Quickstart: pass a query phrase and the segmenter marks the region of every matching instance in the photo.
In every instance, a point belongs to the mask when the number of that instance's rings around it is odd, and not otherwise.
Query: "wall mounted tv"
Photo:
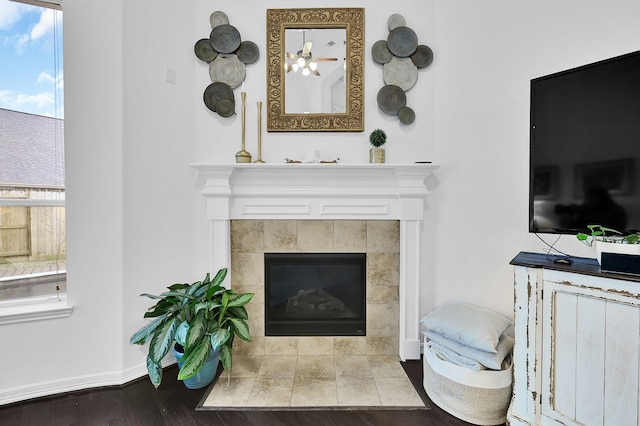
[[[623,231],[640,230],[640,51],[531,80],[529,231],[537,233],[570,234],[585,230],[588,224],[598,224]]]

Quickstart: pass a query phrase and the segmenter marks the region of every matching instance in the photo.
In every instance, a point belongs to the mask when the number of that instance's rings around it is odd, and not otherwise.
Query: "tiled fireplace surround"
[[[198,171],[202,194],[206,200],[206,211],[210,226],[210,270],[216,270],[225,265],[230,265],[231,285],[236,291],[256,293],[248,308],[253,343],[238,342],[233,348],[237,353],[257,355],[330,352],[353,355],[398,355],[402,360],[420,358],[419,312],[422,247],[420,233],[427,192],[425,180],[437,166],[429,164],[260,164],[192,164]],[[347,336],[265,337],[264,328],[264,252],[367,252],[367,337]]]

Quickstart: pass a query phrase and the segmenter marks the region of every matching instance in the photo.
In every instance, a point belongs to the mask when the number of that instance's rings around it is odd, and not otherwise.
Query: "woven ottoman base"
[[[506,422],[506,416],[512,393],[512,367],[501,371],[489,370],[476,371],[456,365],[441,358],[429,351],[425,350],[423,365],[424,374],[423,385],[426,392],[433,403],[454,416],[464,421],[478,425],[498,425]]]

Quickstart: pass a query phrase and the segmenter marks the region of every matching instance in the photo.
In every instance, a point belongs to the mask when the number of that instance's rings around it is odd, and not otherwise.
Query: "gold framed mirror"
[[[312,8],[306,9],[267,9],[267,131],[272,132],[293,132],[297,131],[318,132],[324,131],[337,132],[359,132],[364,130],[364,8]]]

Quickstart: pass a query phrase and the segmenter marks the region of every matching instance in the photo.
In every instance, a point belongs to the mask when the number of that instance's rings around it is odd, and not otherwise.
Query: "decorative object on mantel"
[[[306,162],[307,164],[311,163],[316,164],[338,164],[341,158],[337,158],[333,160],[328,160],[310,161]],[[296,160],[288,158],[284,158],[285,162],[288,164],[301,164],[306,163],[300,160]]]
[[[385,84],[378,93],[377,100],[379,108],[387,114],[397,115],[401,123],[408,125],[415,121],[415,113],[412,108],[406,106],[406,96],[404,92],[408,91],[416,84],[418,76],[418,70],[429,66],[433,60],[433,51],[427,45],[419,45],[417,36],[413,30],[406,26],[406,22],[403,16],[398,14],[394,14],[389,17],[387,22],[389,33],[387,40],[378,40],[372,47],[372,57],[376,63],[383,65],[383,80]]]
[[[221,11],[216,11],[211,14],[209,19],[212,30],[208,38],[199,39],[195,44],[194,51],[197,58],[209,64],[209,73],[212,83],[205,89],[203,97],[206,107],[222,117],[229,117],[235,114],[235,101],[232,90],[236,88],[244,81],[246,74],[246,65],[256,62],[259,56],[259,50],[256,44],[250,41],[242,41],[239,31],[229,23],[227,15]]]
[[[264,163],[266,162],[262,160],[262,142],[261,138],[262,128],[262,103],[261,101],[257,101],[258,121],[257,125],[258,139],[258,159],[253,162],[256,163]]]
[[[242,103],[241,110],[241,151],[236,153],[236,163],[251,163],[252,158],[250,153],[245,149],[245,135],[246,113],[246,92],[242,91],[241,96]]]
[[[374,129],[369,136],[369,140],[373,148],[370,149],[369,154],[369,163],[385,163],[385,149],[380,147],[386,143],[386,133],[381,129]]]

